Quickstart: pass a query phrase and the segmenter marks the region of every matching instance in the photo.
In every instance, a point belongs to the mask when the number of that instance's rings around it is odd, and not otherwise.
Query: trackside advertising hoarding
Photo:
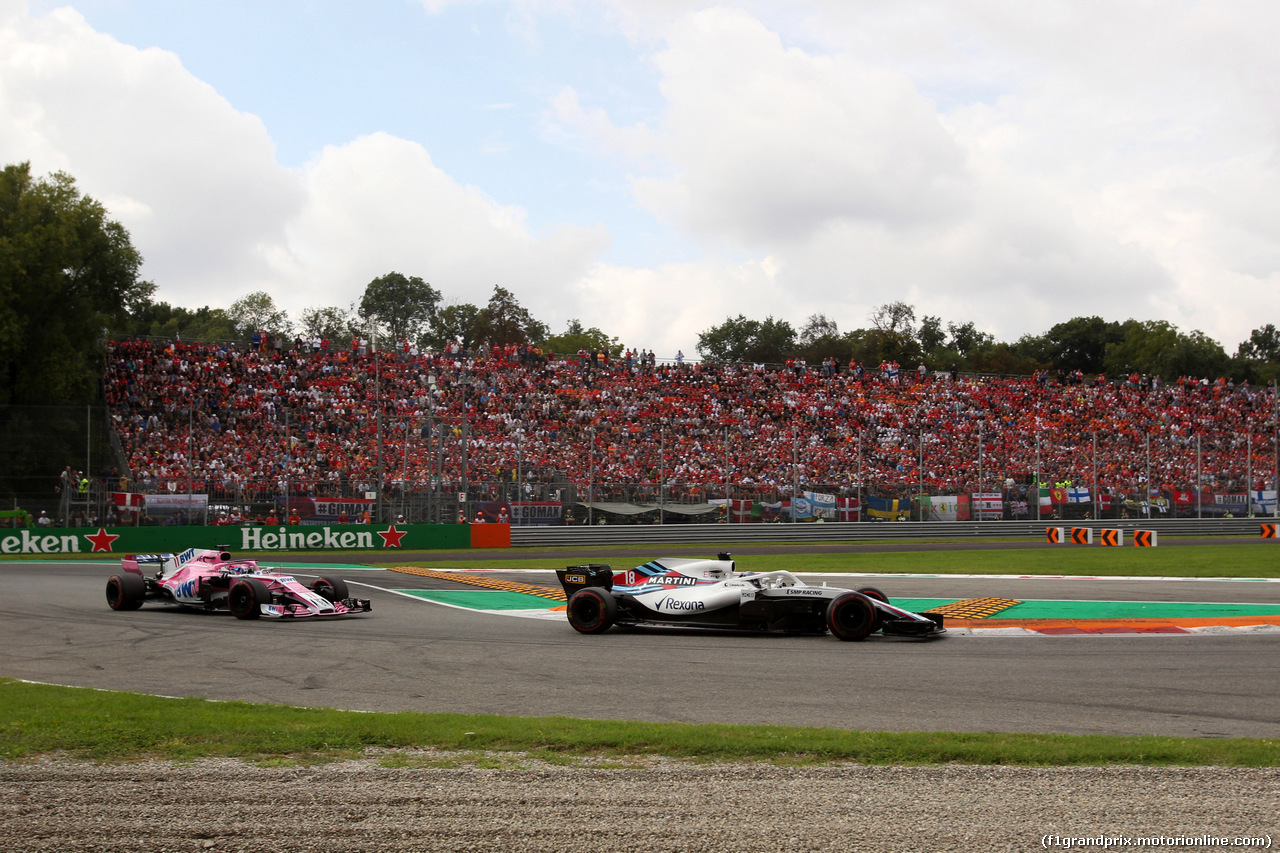
[[[366,550],[375,551],[461,549],[476,547],[510,547],[509,526],[496,524],[484,525],[369,524],[361,525],[214,527],[123,527],[87,529],[0,529],[0,554],[88,554],[163,553],[177,552],[190,548],[227,548],[236,553],[282,551]]]

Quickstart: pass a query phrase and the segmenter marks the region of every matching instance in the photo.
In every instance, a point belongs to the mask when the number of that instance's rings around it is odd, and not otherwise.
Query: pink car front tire
[[[270,592],[262,581],[255,578],[249,578],[236,581],[231,587],[228,594],[228,607],[231,613],[238,619],[257,619],[260,615],[260,605],[270,603],[271,599]]]

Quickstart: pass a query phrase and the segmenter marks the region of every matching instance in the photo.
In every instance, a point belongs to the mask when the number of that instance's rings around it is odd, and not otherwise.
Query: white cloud
[[[1113,15],[1096,5],[1058,4],[1048,17],[998,1],[966,8],[919,1],[905,4],[808,4],[815,14],[789,31],[793,43],[742,10],[718,8],[691,14],[673,26],[657,59],[668,109],[657,136],[667,142],[672,174],[636,177],[636,196],[657,214],[717,244],[776,259],[780,272],[749,300],[782,307],[793,324],[820,310],[848,329],[863,325],[873,305],[903,297],[923,312],[975,323],[1009,341],[1079,314],[1168,319],[1185,329],[1202,328],[1231,350],[1260,320],[1256,309],[1275,311],[1280,252],[1276,142],[1277,58],[1263,47],[1280,29],[1280,11],[1255,6],[1234,16],[1203,5],[1154,4]]]
[[[283,238],[283,221],[300,207],[302,196],[295,177],[275,163],[272,142],[258,118],[236,111],[208,85],[191,76],[172,53],[156,49],[139,50],[94,32],[75,10],[59,9],[39,19],[11,13],[0,26],[0,156],[7,162],[30,160],[36,174],[61,169],[75,176],[82,190],[98,199],[127,227],[145,259],[144,274],[160,283],[161,296],[182,304],[250,282],[267,283],[269,270],[264,247]]]
[[[565,287],[583,276],[594,255],[607,246],[607,235],[601,229],[565,227],[540,240],[526,228],[524,210],[496,203],[477,188],[461,186],[438,168],[420,145],[385,134],[374,134],[341,146],[328,146],[304,169],[307,204],[303,213],[289,223],[289,243],[301,266],[291,274],[310,276],[305,304],[345,304],[358,297],[370,280],[393,270],[422,277],[442,292],[446,300],[485,305],[496,283],[511,291],[523,306],[545,322],[562,315],[573,296]]]
[[[496,283],[508,288],[537,318],[559,323],[576,314],[574,288],[609,241],[604,228],[564,226],[539,237],[529,232],[522,209],[497,203],[479,189],[460,185],[436,167],[421,145],[380,133],[326,148],[299,173],[278,166],[270,137],[258,118],[237,111],[206,84],[193,77],[173,54],[158,49],[139,50],[92,31],[80,15],[65,8],[35,20],[7,6],[0,27],[0,156],[5,163],[30,159],[37,174],[63,168],[125,225],[145,259],[142,275],[158,282],[157,298],[188,307],[227,306],[246,293],[266,289],[296,319],[305,307],[352,304],[372,279],[394,269],[430,280],[448,300],[486,303]]]
[[[933,108],[902,74],[864,66],[848,56],[816,56],[789,47],[757,20],[737,10],[715,9],[690,16],[676,28],[656,63],[663,73],[662,90],[669,106],[666,121],[670,157],[677,173],[673,181],[637,181],[638,197],[697,232],[732,237],[744,245],[769,246],[804,238],[838,220],[872,220],[904,228],[955,216],[966,203],[964,153],[945,132]]]
[[[1280,309],[1280,52],[1280,6],[1260,0],[1218,5],[1161,0],[1125,6],[1086,0],[1054,0],[1034,7],[1008,0],[956,4],[932,0],[754,2],[517,0],[502,4],[534,44],[557,26],[609,28],[628,36],[658,73],[661,117],[638,124],[619,118],[639,99],[617,89],[647,75],[587,87],[552,65],[538,67],[537,89],[551,93],[541,116],[517,117],[520,98],[492,87],[479,108],[514,118],[481,139],[510,163],[539,131],[575,156],[600,160],[581,169],[586,180],[633,186],[635,200],[667,229],[639,222],[643,245],[680,246],[679,259],[656,255],[627,268],[602,262],[611,236],[592,221],[537,230],[539,194],[562,192],[566,172],[521,186],[524,209],[503,201],[504,187],[449,175],[422,144],[378,132],[316,144],[317,157],[298,171],[277,164],[270,129],[191,74],[173,52],[130,47],[96,31],[70,8],[33,18],[21,0],[0,0],[0,160],[69,171],[128,227],[163,298],[182,305],[226,305],[248,291],[266,289],[295,316],[306,306],[350,304],[370,279],[394,269],[428,279],[451,300],[482,303],[499,283],[557,332],[574,316],[633,345],[692,354],[698,333],[734,314],[803,321],[822,312],[847,330],[864,325],[873,306],[893,298],[1010,340],[1080,314],[1169,320],[1185,330],[1203,329],[1230,350]],[[421,0],[426,11],[466,15],[468,2]]]

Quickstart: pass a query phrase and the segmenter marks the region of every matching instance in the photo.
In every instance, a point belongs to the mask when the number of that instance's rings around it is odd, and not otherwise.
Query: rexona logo
[[[705,609],[705,605],[703,601],[689,600],[684,600],[668,597],[661,600],[657,603],[657,609],[661,611],[701,611]]]

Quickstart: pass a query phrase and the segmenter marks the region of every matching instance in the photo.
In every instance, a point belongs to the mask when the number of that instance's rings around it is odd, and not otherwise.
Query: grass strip
[[[1114,548],[1061,546],[1057,548],[825,553],[806,551],[804,545],[796,545],[793,553],[734,556],[738,569],[747,571],[856,572],[893,573],[1185,577],[1276,578],[1279,549],[1274,543],[1252,544],[1225,544],[1217,545],[1183,545],[1172,548]],[[612,557],[602,560],[583,554],[582,562],[609,562],[617,569],[630,568],[656,556],[714,556],[720,549],[733,553],[733,546],[696,545],[668,546],[639,553],[633,562]],[[570,561],[564,558],[508,559],[509,552],[495,552],[492,559],[467,561],[466,567],[496,569],[563,569]],[[447,565],[447,557],[427,562],[404,563],[419,566]],[[386,561],[386,553],[377,555],[380,561]]]
[[[623,758],[637,756],[661,756],[700,761],[760,761],[787,764],[842,762],[915,765],[950,763],[1035,766],[1128,764],[1162,766],[1280,766],[1280,741],[1269,739],[1209,739],[1040,734],[868,732],[781,726],[623,722],[568,718],[408,713],[370,713],[153,696],[47,685],[0,679],[0,757],[11,762],[52,755],[86,761],[116,762],[148,759],[189,760],[210,757],[233,757],[253,761],[321,762],[355,757],[372,748],[403,750],[431,748],[464,751],[523,752],[559,757]]]

